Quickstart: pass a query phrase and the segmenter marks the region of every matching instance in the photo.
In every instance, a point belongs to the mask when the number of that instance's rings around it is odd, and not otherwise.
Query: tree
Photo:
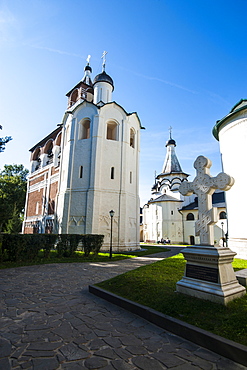
[[[5,226],[5,232],[9,234],[16,233],[20,232],[21,230],[23,219],[22,214],[19,213],[17,209],[16,205],[14,205],[14,209],[11,217],[7,222]]]
[[[6,142],[7,144],[11,139],[12,141],[12,137],[10,136],[5,136],[5,138],[3,137],[4,138],[0,138],[0,152],[3,152],[5,149]],[[0,129],[2,129],[2,127],[0,124]]]
[[[28,170],[22,165],[13,164],[15,165],[5,165],[3,170],[0,173],[0,231],[11,233],[17,232],[21,232],[21,226],[24,210],[25,205],[26,189]]]

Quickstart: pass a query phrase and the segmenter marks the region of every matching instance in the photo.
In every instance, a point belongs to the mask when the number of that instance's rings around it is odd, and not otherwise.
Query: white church
[[[104,52],[102,71],[92,81],[91,77],[92,71],[88,58],[83,77],[67,94],[68,104],[61,123],[57,128],[30,149],[31,155],[31,172],[28,182],[27,195],[23,228],[23,233],[57,233],[104,234],[104,243],[103,247],[108,248],[110,243],[111,225],[110,210],[114,211],[112,226],[112,235],[113,251],[140,249],[139,236],[139,168],[140,134],[141,124],[137,113],[129,113],[120,105],[112,99],[114,84],[113,79],[105,72],[105,54]]]
[[[61,123],[50,133],[31,148],[31,171],[28,181],[25,211],[23,226],[23,233],[59,233],[104,234],[104,249],[109,248],[112,221],[112,240],[115,251],[140,249],[139,221],[140,217],[139,198],[139,173],[140,131],[142,127],[137,113],[129,113],[112,99],[114,84],[113,79],[105,72],[105,54],[104,52],[102,70],[92,81],[92,69],[88,58],[83,77],[67,94],[68,104]],[[227,192],[218,191],[213,194],[213,205],[217,210],[218,222],[214,225],[216,245],[225,243],[242,258],[247,258],[247,232],[245,214],[245,189],[247,177],[244,166],[246,155],[247,127],[247,100],[241,99],[227,115],[215,124],[213,134],[220,143],[220,150],[222,155],[223,171],[234,177],[235,183],[231,190]],[[143,208],[143,240],[154,242],[169,239],[172,243],[199,244],[199,237],[195,235],[195,222],[198,217],[198,201],[195,195],[184,197],[178,191],[179,185],[187,179],[189,175],[183,172],[175,151],[176,143],[172,138],[170,132],[170,137],[166,144],[167,152],[161,173],[156,177],[150,199]],[[113,220],[109,215],[110,210],[114,211]]]
[[[178,189],[181,183],[187,180],[189,175],[183,172],[175,151],[176,143],[172,138],[170,133],[170,137],[166,144],[167,150],[161,174],[156,176],[155,183],[151,190],[151,199],[143,206],[143,242],[160,242],[163,240],[168,240],[173,244],[199,244],[199,237],[195,233],[195,223],[198,218],[198,199],[195,194],[185,197],[180,194]],[[225,244],[226,240],[227,225],[226,220],[226,214],[225,193],[222,191],[216,191],[212,197],[213,207],[217,208],[217,222],[214,226],[215,245]]]

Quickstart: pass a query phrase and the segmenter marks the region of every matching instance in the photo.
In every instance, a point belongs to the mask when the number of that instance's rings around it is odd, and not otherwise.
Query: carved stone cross
[[[199,218],[195,225],[195,233],[200,236],[200,245],[214,245],[214,233],[213,226],[217,221],[217,214],[216,208],[212,208],[212,194],[214,193],[215,189],[219,189],[225,191],[230,189],[234,183],[234,179],[230,176],[223,172],[219,173],[216,177],[210,177],[210,169],[212,162],[207,158],[203,156],[198,156],[194,164],[195,169],[197,174],[193,182],[182,182],[179,188],[179,192],[184,196],[194,194],[198,195],[198,214]]]

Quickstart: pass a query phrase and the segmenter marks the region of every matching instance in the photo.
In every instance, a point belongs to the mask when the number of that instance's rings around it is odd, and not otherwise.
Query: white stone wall
[[[144,241],[152,241],[156,242],[161,240],[163,237],[164,239],[169,238],[173,244],[183,243],[183,238],[182,217],[178,210],[181,206],[181,202],[172,201],[168,202],[166,201],[164,202],[160,202],[150,203],[148,207],[144,207],[143,212],[143,219]]]
[[[235,182],[232,188],[226,192],[226,198],[228,219],[229,231],[229,246],[233,251],[237,252],[237,257],[242,258],[247,258],[247,238],[246,215],[247,200],[245,195],[246,191],[246,186],[247,174],[246,170],[247,144],[247,109],[234,114],[234,118],[229,118],[220,129],[219,134],[220,149],[222,156],[224,171],[234,178]]]
[[[97,82],[94,89],[94,104],[96,104],[101,101],[104,103],[107,103],[112,101],[112,85],[106,82]]]
[[[60,182],[57,211],[60,231],[70,233],[88,233],[101,234],[105,235],[104,244],[105,249],[109,249],[110,239],[110,219],[109,212],[112,208],[115,212],[113,220],[113,246],[117,249],[134,249],[139,248],[139,142],[140,123],[135,113],[128,116],[122,108],[115,103],[109,103],[99,109],[93,104],[84,102],[76,107],[65,119],[64,126],[64,140],[62,157]],[[116,122],[118,131],[117,140],[107,140],[107,122]],[[80,139],[81,125],[84,119],[90,120],[90,137],[86,139]],[[130,127],[135,130],[135,148],[130,147]],[[83,175],[80,179],[80,166],[83,166]],[[111,178],[111,171],[114,167],[114,179]]]

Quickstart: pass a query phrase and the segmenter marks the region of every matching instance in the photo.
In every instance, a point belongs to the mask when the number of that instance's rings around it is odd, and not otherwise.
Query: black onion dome
[[[174,141],[171,137],[166,143],[166,148],[168,145],[172,145],[176,146],[176,144],[175,139]]]
[[[86,65],[84,69],[84,71],[88,71],[87,70],[91,72],[92,74],[92,68],[88,65]]]
[[[153,191],[154,190],[158,190],[158,183],[156,183],[152,186],[151,190]]]
[[[114,90],[114,84],[112,78],[107,74],[106,73],[104,70],[103,72],[97,75],[94,79],[93,83],[94,85],[98,82],[106,82],[112,85],[112,86]]]

